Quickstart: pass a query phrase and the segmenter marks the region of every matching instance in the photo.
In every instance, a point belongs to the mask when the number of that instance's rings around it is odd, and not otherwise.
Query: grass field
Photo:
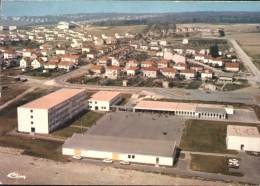
[[[226,131],[227,125],[242,125],[255,126],[255,124],[240,123],[234,122],[215,121],[199,120],[187,120],[185,126],[181,140],[180,144],[180,148],[183,150],[198,152],[222,153],[229,154],[235,154],[238,152],[234,151],[228,150],[226,148],[226,140],[225,142],[226,135]],[[260,132],[260,127],[258,124],[258,129]]]
[[[71,126],[72,126],[76,125],[74,126],[90,127],[99,119],[104,115],[104,113],[89,111],[85,111],[87,112],[83,114],[82,117],[81,117],[73,122],[72,124],[71,122]]]
[[[56,150],[62,146],[63,142],[52,141],[48,140],[36,139],[32,139],[31,137],[27,137],[11,135],[2,135],[4,136],[0,136],[0,142],[1,146],[7,147],[11,147],[15,148],[22,149],[24,150],[23,154],[28,155],[55,160],[56,161],[63,161],[68,160],[66,156],[60,155],[62,154]]]
[[[237,172],[229,172],[227,164],[228,159],[227,157],[219,156],[213,156],[203,155],[191,154],[191,158],[190,169],[196,171],[206,172],[213,173],[217,173],[229,175],[239,176],[243,176],[243,173]]]
[[[67,127],[66,127],[62,129],[60,129],[51,133],[52,136],[62,137],[63,138],[67,138],[71,137],[74,133],[82,133],[86,132],[87,129],[78,127],[69,126]]]

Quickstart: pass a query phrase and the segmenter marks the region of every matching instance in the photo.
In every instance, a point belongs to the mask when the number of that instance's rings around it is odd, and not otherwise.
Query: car
[[[76,159],[81,160],[82,158],[82,156],[75,155],[74,154],[73,159]]]
[[[113,163],[113,161],[114,160],[107,158],[103,160],[103,162],[108,163]]]
[[[125,165],[130,165],[130,162],[126,161],[121,161],[120,164]]]

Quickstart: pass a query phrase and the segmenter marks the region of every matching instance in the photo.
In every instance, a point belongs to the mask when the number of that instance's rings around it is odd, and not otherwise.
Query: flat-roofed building
[[[257,127],[242,126],[228,125],[227,128],[227,134],[226,141],[227,149],[230,150],[236,150],[253,151],[260,152],[260,135],[258,130]]]
[[[105,111],[109,111],[110,110],[110,106],[118,103],[122,101],[122,94],[119,92],[105,91],[101,91],[92,95],[90,99],[88,101],[88,109],[93,110]]]
[[[87,108],[86,95],[85,89],[61,89],[28,103],[17,108],[18,116],[18,131],[23,132],[42,133],[47,134],[59,128],[64,125],[66,125],[68,121]]]
[[[103,159],[108,158],[117,161],[126,161],[130,162],[151,164],[158,165],[171,166],[173,165],[176,152],[175,147],[176,141],[168,141],[147,139],[133,138],[116,137],[112,136],[91,135],[75,134],[65,142],[62,149],[62,153],[65,155],[75,155],[90,158],[94,158]]]
[[[194,117],[203,118],[226,119],[228,114],[234,114],[234,110],[232,106],[220,105],[203,104],[189,103],[169,102],[153,101],[141,101],[135,106],[133,111],[136,112],[164,112],[175,115]]]

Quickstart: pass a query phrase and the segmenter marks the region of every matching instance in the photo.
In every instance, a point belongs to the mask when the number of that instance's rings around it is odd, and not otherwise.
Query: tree
[[[218,45],[216,44],[212,46],[210,46],[210,55],[215,58],[219,56],[219,52]]]
[[[219,33],[220,37],[224,37],[225,35],[225,34],[224,30],[219,30]]]

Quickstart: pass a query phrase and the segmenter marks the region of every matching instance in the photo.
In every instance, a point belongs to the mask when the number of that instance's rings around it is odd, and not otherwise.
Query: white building
[[[69,29],[69,23],[67,22],[59,22],[57,26],[58,29]]]
[[[176,152],[175,143],[174,141],[168,141],[145,139],[134,138],[114,137],[115,136],[88,135],[76,134],[76,133],[64,143],[62,150],[62,154],[71,156],[75,155],[90,158],[104,159],[108,158],[117,161],[124,161],[149,164],[169,166],[173,165]]]
[[[86,101],[86,94],[84,89],[62,89],[42,97],[26,104],[17,108],[18,116],[18,131],[23,132],[42,133],[47,134],[59,128],[64,125],[66,125],[68,121],[87,108]]]
[[[228,125],[227,128],[227,134],[226,141],[227,149],[230,150],[236,150],[253,151],[260,152],[260,135],[258,130],[257,127],[242,126]]]
[[[88,107],[91,111],[92,110],[109,111],[110,110],[110,106],[118,103],[122,101],[122,94],[119,92],[118,92],[101,91],[92,95],[90,99],[88,101]]]

